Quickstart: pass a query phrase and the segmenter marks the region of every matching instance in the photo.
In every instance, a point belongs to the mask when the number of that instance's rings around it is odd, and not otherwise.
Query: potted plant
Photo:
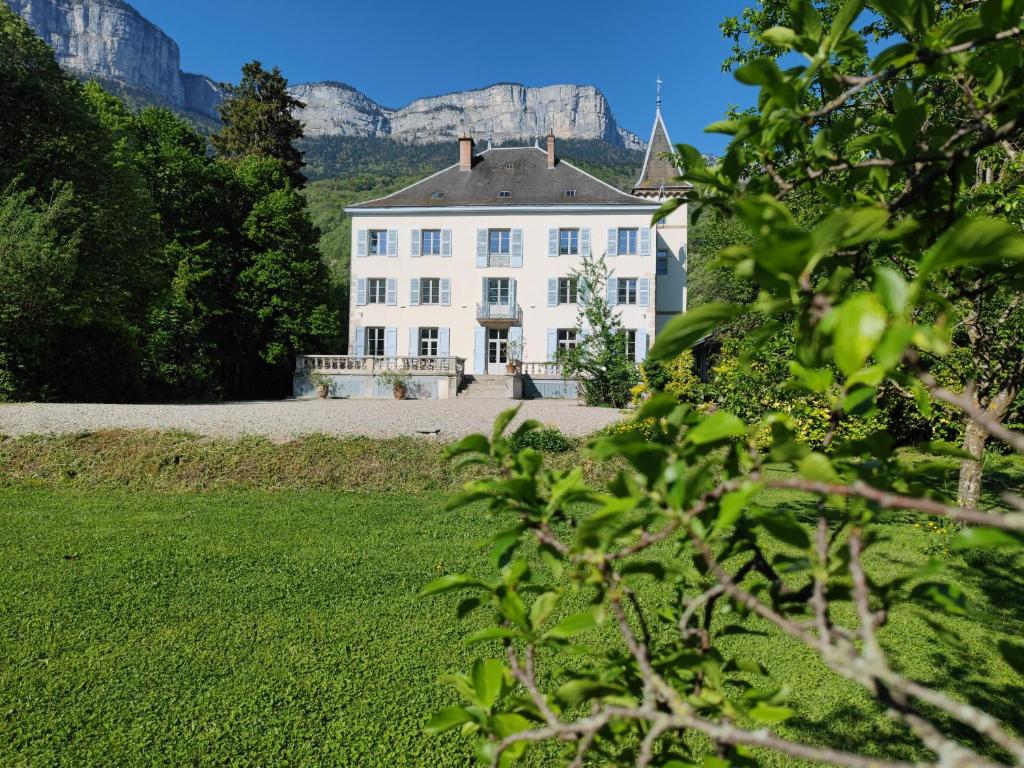
[[[381,380],[387,385],[391,386],[393,393],[395,399],[403,400],[407,397],[409,380],[406,374],[397,371],[387,370],[380,375]]]
[[[507,359],[506,368],[507,374],[512,375],[517,372],[521,363],[523,347],[521,342],[514,340],[507,341],[506,354]]]
[[[321,399],[326,399],[330,395],[331,387],[331,381],[327,376],[320,374],[314,374],[310,376],[310,381],[314,388],[317,397]]]

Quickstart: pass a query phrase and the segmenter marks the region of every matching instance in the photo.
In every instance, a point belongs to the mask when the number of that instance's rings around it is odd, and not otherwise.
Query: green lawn
[[[488,572],[485,540],[496,525],[478,512],[445,513],[442,495],[370,495],[321,491],[132,492],[112,489],[29,488],[17,484],[0,491],[0,766],[141,766],[471,766],[471,745],[457,737],[428,738],[419,729],[428,712],[454,702],[437,676],[467,666],[471,658],[460,639],[487,617],[472,616],[460,626],[454,616],[458,595],[421,601],[415,592],[437,575],[452,571]],[[982,704],[1021,731],[1024,684],[994,653],[998,638],[1024,634],[1024,604],[1012,590],[1024,571],[1022,560],[999,560],[987,578],[953,555],[950,572],[988,619],[943,618],[965,638],[962,651],[937,639],[928,621],[937,615],[923,606],[908,606],[895,615],[880,637],[904,672]],[[787,733],[814,740],[838,737],[848,746],[910,756],[905,734],[887,722],[863,693],[829,674],[810,653],[773,637],[731,637],[726,651],[744,649],[796,683],[799,718],[787,724]],[[884,580],[942,550],[938,535],[909,524],[890,524],[884,531],[890,538],[868,562],[873,577]]]

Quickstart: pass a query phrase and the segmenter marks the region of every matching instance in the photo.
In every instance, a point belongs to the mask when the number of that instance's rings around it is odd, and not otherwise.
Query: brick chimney
[[[553,130],[549,130],[547,137],[547,168],[552,169],[556,167],[555,139]]]
[[[468,171],[472,170],[474,157],[474,141],[469,135],[464,135],[459,138],[460,154],[459,166],[461,171]]]

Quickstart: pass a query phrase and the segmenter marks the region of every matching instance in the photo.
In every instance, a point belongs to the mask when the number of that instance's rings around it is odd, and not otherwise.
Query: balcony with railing
[[[511,253],[490,253],[487,257],[487,266],[491,268],[507,267],[511,266]]]
[[[521,324],[523,315],[522,308],[519,304],[501,304],[477,303],[477,321],[484,325],[507,326]]]

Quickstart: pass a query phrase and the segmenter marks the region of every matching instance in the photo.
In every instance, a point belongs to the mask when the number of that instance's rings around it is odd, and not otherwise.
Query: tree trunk
[[[962,459],[959,474],[958,505],[963,508],[973,510],[977,509],[980,496],[982,480],[982,464],[988,433],[969,417],[966,426],[963,446],[964,450],[971,458]]]
[[[964,450],[970,457],[962,460],[959,474],[958,505],[964,509],[977,510],[982,487],[984,450],[989,436],[987,430],[968,416],[966,424],[963,446]],[[1010,389],[1002,389],[992,400],[985,410],[993,418],[1000,421],[1004,418],[1015,396],[1015,392]]]

